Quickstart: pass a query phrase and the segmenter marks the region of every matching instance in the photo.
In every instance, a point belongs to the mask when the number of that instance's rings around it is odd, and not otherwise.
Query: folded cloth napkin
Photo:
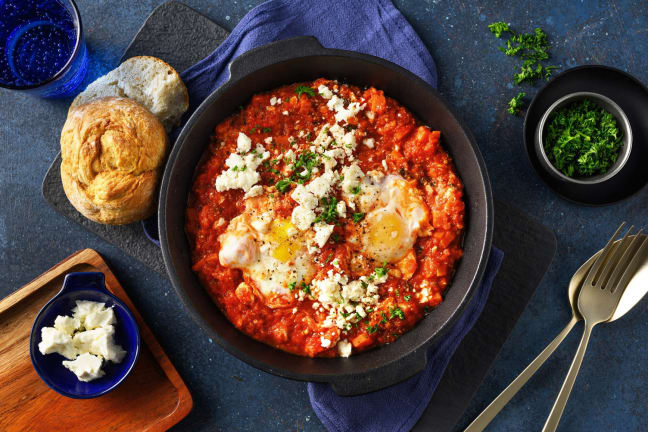
[[[227,65],[236,57],[249,50],[273,41],[299,36],[314,35],[324,47],[351,50],[377,56],[391,61],[411,71],[436,88],[437,74],[433,59],[420,39],[406,20],[389,0],[271,0],[260,5],[252,10],[243,18],[224,42],[210,55],[180,75],[188,88],[190,99],[190,110],[195,109],[210,93],[221,85],[229,76]]]
[[[480,286],[461,317],[439,342],[428,350],[428,364],[423,371],[403,382],[379,391],[364,395],[347,397],[338,396],[328,384],[316,383],[308,383],[309,397],[314,410],[318,417],[330,432],[370,432],[383,431],[398,432],[411,430],[418,420],[427,406],[452,356],[462,340],[478,319],[488,298],[493,281],[503,259],[503,252],[493,246],[486,270]]]
[[[274,41],[297,36],[312,35],[325,47],[358,51],[387,59],[411,71],[435,87],[437,83],[436,67],[432,58],[422,42],[407,21],[389,0],[271,0],[255,8],[244,17],[228,37],[212,54],[182,73],[182,77],[189,90],[191,112],[211,93],[228,79],[227,65],[239,55],[253,48]],[[404,382],[383,390],[366,395],[353,397],[338,397],[327,384],[309,383],[308,390],[311,402],[318,417],[330,431],[405,431],[411,429],[427,405],[451,357],[464,336],[472,327],[481,312],[489,294],[492,281],[500,265],[503,253],[493,247],[484,279],[475,296],[458,322],[429,352],[429,361],[425,370]]]

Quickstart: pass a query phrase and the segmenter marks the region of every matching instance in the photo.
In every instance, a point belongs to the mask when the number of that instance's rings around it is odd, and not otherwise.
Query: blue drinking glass
[[[88,68],[88,59],[79,12],[74,0],[0,0],[0,87],[28,92],[43,97],[61,97],[70,96],[83,80]]]

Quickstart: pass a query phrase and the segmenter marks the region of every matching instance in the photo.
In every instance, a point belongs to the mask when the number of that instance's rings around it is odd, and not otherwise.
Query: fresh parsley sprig
[[[301,94],[305,94],[308,96],[315,96],[315,92],[314,91],[311,87],[302,85],[300,85],[296,87],[294,91],[297,96],[301,96]]]

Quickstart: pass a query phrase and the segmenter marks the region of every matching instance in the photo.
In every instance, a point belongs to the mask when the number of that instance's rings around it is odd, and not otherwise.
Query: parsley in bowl
[[[579,92],[566,95],[558,100],[546,111],[538,125],[535,140],[536,151],[543,166],[551,175],[566,181],[578,183],[599,183],[609,179],[622,169],[629,157],[632,143],[632,134],[629,121],[619,106],[609,98],[599,94],[587,92]]]

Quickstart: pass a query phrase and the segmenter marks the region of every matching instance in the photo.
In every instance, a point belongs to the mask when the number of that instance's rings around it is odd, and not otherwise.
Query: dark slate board
[[[505,256],[501,269],[496,278],[487,304],[482,315],[463,341],[451,361],[428,407],[413,430],[422,431],[449,432],[453,430],[498,354],[550,264],[556,249],[556,238],[550,230],[508,204],[495,201],[495,217],[494,244],[504,252]],[[137,55],[152,55],[163,59],[181,72],[207,55],[224,40],[228,33],[210,20],[187,6],[174,1],[163,4],[153,11],[137,34],[121,60]],[[160,273],[166,274],[160,250],[146,239],[139,223],[118,227],[96,224],[82,217],[67,201],[61,185],[59,155],[52,164],[43,182],[43,196],[55,210],[83,226]]]

